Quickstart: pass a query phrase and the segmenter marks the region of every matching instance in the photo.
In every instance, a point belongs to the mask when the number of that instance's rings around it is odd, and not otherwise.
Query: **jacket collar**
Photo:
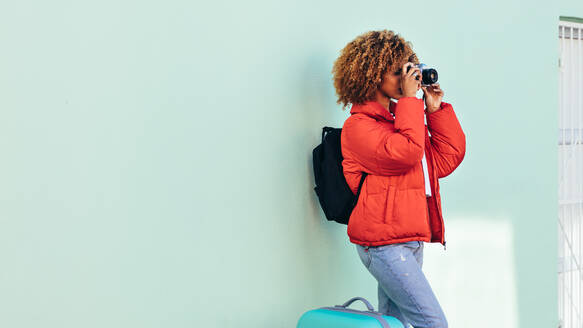
[[[379,102],[375,101],[368,101],[362,104],[353,104],[350,113],[352,114],[359,113],[363,113],[369,116],[386,120],[390,121],[394,121],[394,117],[390,111],[382,106]],[[396,103],[391,100],[389,102],[390,109],[394,111],[395,105],[396,107]]]

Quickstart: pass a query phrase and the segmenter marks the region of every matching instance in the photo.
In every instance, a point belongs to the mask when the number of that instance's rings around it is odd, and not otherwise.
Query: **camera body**
[[[430,68],[426,65],[422,63],[420,63],[420,64],[408,66],[407,69],[407,73],[411,68],[412,67],[417,67],[420,69],[421,73],[421,85],[424,86],[428,86],[437,82],[438,78],[438,74],[436,70],[432,68]],[[419,80],[419,77],[416,76],[416,79]]]

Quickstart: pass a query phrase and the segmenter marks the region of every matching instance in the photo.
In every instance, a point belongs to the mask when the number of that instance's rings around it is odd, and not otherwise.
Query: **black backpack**
[[[330,221],[335,221],[342,224],[348,224],[349,218],[352,211],[356,205],[365,178],[367,174],[363,172],[356,197],[351,191],[345,179],[342,166],[341,139],[341,128],[323,127],[322,136],[322,143],[313,149],[313,165],[315,181],[316,185],[314,189],[327,219]]]

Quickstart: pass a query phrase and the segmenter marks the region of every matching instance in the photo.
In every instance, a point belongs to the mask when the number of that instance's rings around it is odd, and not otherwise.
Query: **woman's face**
[[[387,70],[385,74],[382,79],[382,82],[380,88],[380,92],[386,97],[394,99],[399,99],[403,97],[403,93],[401,89],[401,77],[402,65],[391,71]]]
[[[382,83],[379,91],[386,97],[394,99],[399,99],[403,97],[403,92],[401,89],[401,80],[402,68],[407,62],[405,61],[398,66],[392,71],[387,70],[387,71],[383,77]]]

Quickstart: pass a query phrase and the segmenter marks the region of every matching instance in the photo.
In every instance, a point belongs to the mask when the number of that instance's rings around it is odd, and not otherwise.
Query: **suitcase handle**
[[[374,309],[374,307],[365,299],[361,297],[354,297],[346,302],[342,305],[336,305],[337,307],[341,307],[345,308],[347,307],[352,303],[357,300],[359,300],[365,303],[366,306],[370,312],[375,312]]]

